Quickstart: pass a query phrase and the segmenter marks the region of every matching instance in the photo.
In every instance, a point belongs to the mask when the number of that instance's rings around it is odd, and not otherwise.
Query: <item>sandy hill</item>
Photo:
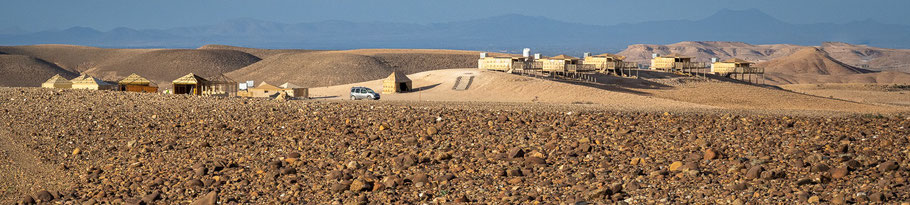
[[[833,58],[850,65],[871,70],[882,71],[893,71],[910,72],[910,49],[891,49],[879,48],[862,45],[855,45],[843,43],[831,42],[822,44],[821,49],[827,52]]]
[[[116,81],[132,73],[137,73],[157,83],[165,83],[191,72],[204,76],[209,76],[229,72],[245,67],[261,60],[259,57],[239,50],[233,50],[209,48],[203,49],[111,49],[81,46],[65,45],[32,45],[28,46],[8,46],[0,47],[0,53],[28,56],[41,60],[67,71],[75,73],[86,73],[100,78],[107,81]]]
[[[617,54],[622,55],[627,57],[626,61],[649,64],[653,53],[664,55],[675,53],[696,57],[695,61],[704,62],[709,62],[712,58],[716,57],[722,60],[733,58],[738,58],[755,62],[760,62],[789,55],[804,47],[786,44],[754,45],[738,42],[698,42],[687,41],[668,45],[659,45],[641,44],[631,45],[625,50]]]
[[[67,78],[72,78],[77,76],[76,73],[70,72],[44,60],[28,56],[0,54],[0,78],[0,86],[11,87],[20,87],[22,86],[35,87],[39,86],[48,79],[54,75],[59,74]]]
[[[759,110],[772,112],[801,111],[874,112],[885,112],[900,108],[865,104],[801,94],[779,89],[754,86],[729,82],[686,82],[688,77],[659,73],[640,79],[622,79],[607,76],[598,82],[610,82],[605,85],[567,82],[472,69],[445,69],[422,72],[408,75],[417,91],[406,93],[384,94],[381,99],[395,101],[459,101],[536,103],[591,104],[626,110],[690,111],[694,110],[733,109]],[[322,99],[348,99],[351,86],[364,86],[380,92],[382,88],[381,80],[369,81],[335,86],[315,88],[310,90],[311,97]],[[455,90],[456,85],[473,77],[467,90]],[[683,82],[671,85],[670,81]]]
[[[208,50],[212,49],[221,50],[234,50],[243,52],[251,54],[263,59],[279,54],[286,53],[300,53],[320,51],[321,50],[296,49],[264,49],[241,47],[225,45],[218,45],[212,44],[210,45],[205,45],[197,49],[200,50]]]
[[[376,58],[370,56],[342,53],[310,52],[312,53],[289,53],[279,54],[238,70],[228,73],[227,76],[239,81],[253,80],[259,82],[268,82],[274,84],[279,84],[287,82],[302,86],[309,87],[333,85],[372,80],[384,77],[392,72],[390,67]]]
[[[259,82],[281,83],[288,82],[307,87],[315,87],[336,85],[374,80],[386,77],[393,71],[401,72],[407,74],[431,70],[465,67],[476,67],[477,52],[465,51],[437,50],[411,49],[362,49],[358,50],[280,53],[256,63],[228,74],[228,76],[238,81],[253,80]]]
[[[870,73],[871,71],[861,69],[845,64],[830,57],[828,53],[817,48],[811,47],[806,47],[788,56],[762,63],[758,63],[759,67],[764,67],[767,72],[791,74],[808,74],[833,75]]]
[[[132,57],[139,54],[151,51],[154,49],[109,49],[83,46],[67,45],[31,45],[27,46],[4,46],[0,47],[0,52],[11,54],[30,56],[50,62],[66,70],[74,72],[81,72],[97,66]]]
[[[201,50],[170,49],[166,50],[154,50],[117,61],[95,67],[84,72],[106,80],[118,80],[131,74],[136,73],[148,79],[158,83],[165,83],[191,72],[201,76],[212,76],[233,71],[255,63],[262,59],[244,52],[231,50],[219,50],[211,49]]]
[[[901,72],[878,72],[857,68],[846,64],[834,59],[826,52],[814,47],[809,47],[801,50],[789,56],[775,59],[767,62],[760,63],[756,66],[766,68],[766,78],[773,83],[784,84],[829,83],[905,83],[910,82],[910,74]]]

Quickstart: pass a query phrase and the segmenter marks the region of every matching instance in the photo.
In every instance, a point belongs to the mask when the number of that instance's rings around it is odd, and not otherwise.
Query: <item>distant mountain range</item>
[[[871,21],[865,21],[842,24],[793,24],[781,21],[758,10],[723,10],[702,20],[659,21],[607,26],[594,25],[596,20],[589,22],[569,23],[541,17],[518,15],[507,15],[473,20],[432,24],[417,24],[380,22],[360,23],[341,21],[328,21],[309,23],[288,24],[249,19],[236,19],[213,25],[164,29],[147,29],[117,28],[106,32],[84,27],[26,33],[16,28],[0,29],[0,45],[61,44],[71,44],[115,48],[194,48],[209,44],[222,44],[262,48],[348,49],[357,48],[433,48],[478,50],[500,52],[518,52],[521,48],[529,47],[547,55],[562,53],[579,55],[583,52],[618,52],[633,44],[666,44],[684,41],[734,41],[755,44],[779,44],[818,45],[824,42],[833,41],[887,48],[910,48],[910,26],[885,24]]]

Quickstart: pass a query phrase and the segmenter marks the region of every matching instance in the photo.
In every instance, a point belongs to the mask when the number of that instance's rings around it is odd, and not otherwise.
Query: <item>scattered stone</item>
[[[819,196],[815,195],[810,197],[809,197],[807,201],[809,203],[815,204],[820,202],[820,200]]]
[[[764,170],[765,169],[761,166],[754,166],[748,170],[745,177],[747,178],[745,179],[757,179],[762,176],[761,175]]]
[[[813,166],[812,166],[810,170],[812,172],[825,172],[829,170],[830,169],[827,165],[821,164],[817,164]]]
[[[52,194],[48,191],[46,190],[42,190],[38,192],[35,195],[38,202],[49,202],[53,200],[54,200],[54,198]]]
[[[896,161],[886,161],[878,166],[879,170],[882,172],[893,171],[898,169],[899,167],[899,166]]]
[[[195,199],[190,205],[214,205],[219,201],[217,192],[213,191],[212,191]]]
[[[351,183],[349,187],[351,191],[355,192],[359,192],[363,191],[372,190],[372,183],[370,182],[365,181],[361,179],[356,179]]]
[[[682,168],[683,164],[683,163],[679,161],[678,161],[671,163],[669,166],[669,171],[678,171],[681,166]]]
[[[714,149],[706,149],[703,155],[703,160],[712,160],[716,159],[718,154],[717,153]]]
[[[849,171],[847,167],[838,167],[830,170],[831,177],[834,179],[839,179],[843,178],[848,175]]]
[[[153,191],[152,193],[146,194],[146,195],[142,197],[142,201],[148,204],[152,203],[157,200],[160,199],[160,193],[157,191]]]
[[[524,157],[525,153],[521,148],[515,147],[516,148],[511,148],[507,153],[507,157],[512,159]]]

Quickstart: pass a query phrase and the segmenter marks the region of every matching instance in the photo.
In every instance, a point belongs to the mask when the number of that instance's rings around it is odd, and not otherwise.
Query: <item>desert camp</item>
[[[119,87],[118,91],[139,92],[154,93],[158,91],[158,87],[154,83],[147,79],[138,75],[134,73],[119,81],[118,82]]]
[[[327,1],[44,0],[3,2],[0,25],[0,204],[123,204],[150,205],[321,204],[344,205],[403,204],[525,204],[584,205],[593,204],[844,205],[857,204],[910,205],[910,37],[910,1],[801,0],[797,1],[507,1]]]

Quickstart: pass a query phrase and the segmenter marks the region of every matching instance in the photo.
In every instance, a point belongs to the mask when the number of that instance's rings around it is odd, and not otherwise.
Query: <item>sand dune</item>
[[[28,56],[0,54],[0,78],[0,86],[13,87],[38,87],[49,78],[58,74],[68,78],[72,78],[78,76],[74,73],[63,69],[53,64],[40,59]]]

